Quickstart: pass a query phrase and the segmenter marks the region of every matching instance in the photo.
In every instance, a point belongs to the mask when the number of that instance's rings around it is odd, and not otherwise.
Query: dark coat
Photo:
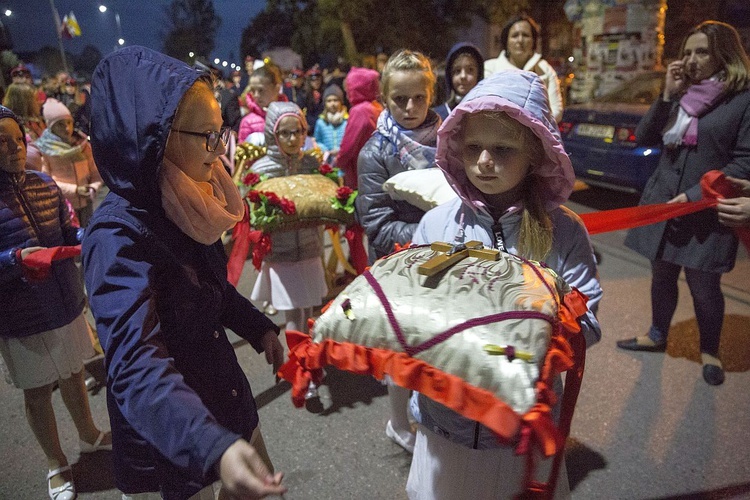
[[[13,174],[0,170],[0,297],[0,337],[25,337],[58,328],[68,324],[81,314],[84,304],[83,286],[80,274],[72,258],[53,262],[50,277],[44,281],[31,283],[23,279],[21,266],[15,256],[18,249],[35,246],[51,247],[78,244],[83,231],[71,225],[69,213],[60,189],[47,174],[35,171]]]
[[[639,146],[662,146],[663,152],[656,170],[647,183],[640,201],[641,205],[663,203],[682,193],[686,194],[691,202],[701,199],[700,182],[702,175],[711,170],[718,169],[731,176],[746,179],[750,178],[750,91],[746,90],[729,96],[698,119],[698,143],[696,147],[681,146],[672,150],[663,146],[662,133],[672,113],[677,113],[678,102],[665,102],[659,97],[637,126],[636,137]],[[738,241],[732,230],[720,224],[715,210],[708,209],[697,213],[630,230],[625,241],[625,245],[651,260],[661,260],[682,266],[713,272],[729,272],[734,266]]]
[[[217,478],[214,467],[225,450],[241,436],[248,439],[259,420],[251,390],[224,329],[231,328],[260,352],[262,333],[279,329],[226,281],[226,257],[220,242],[205,246],[191,239],[164,216],[158,180],[168,133],[179,102],[199,75],[184,63],[135,45],[108,55],[98,66],[92,80],[92,147],[102,175],[110,191],[88,226],[83,252],[86,283],[99,336],[105,352],[108,377],[108,408],[112,427],[114,472],[117,487],[127,494],[162,489],[163,498],[185,499]]]

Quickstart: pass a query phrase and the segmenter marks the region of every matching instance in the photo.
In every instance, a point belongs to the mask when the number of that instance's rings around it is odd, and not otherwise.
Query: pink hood
[[[379,83],[379,74],[377,71],[365,68],[353,67],[348,73],[345,79],[345,84],[347,96],[352,106],[365,101],[372,101],[377,99],[380,94]]]
[[[538,177],[541,195],[549,211],[566,201],[571,193],[575,179],[571,163],[563,147],[556,122],[550,113],[546,89],[543,83],[535,73],[517,70],[502,70],[484,79],[464,97],[443,123],[438,132],[436,160],[437,166],[443,170],[449,182],[460,197],[478,208],[485,206],[482,195],[469,181],[464,170],[461,151],[461,122],[467,114],[482,111],[501,111],[532,130],[543,144],[545,156],[543,163],[530,172]]]

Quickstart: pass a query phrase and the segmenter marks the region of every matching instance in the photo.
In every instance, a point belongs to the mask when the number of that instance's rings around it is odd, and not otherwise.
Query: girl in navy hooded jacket
[[[112,426],[114,475],[117,487],[127,495],[159,491],[164,499],[186,499],[209,487],[220,477],[230,497],[253,498],[282,493],[281,474],[274,475],[258,430],[258,415],[252,392],[223,327],[228,327],[248,341],[276,369],[281,364],[284,352],[277,338],[278,328],[226,281],[226,257],[220,241],[221,233],[237,224],[243,213],[242,200],[218,157],[225,152],[228,129],[222,127],[220,108],[212,93],[210,81],[184,63],[142,47],[133,46],[110,54],[98,66],[92,79],[92,149],[103,177],[110,191],[88,226],[83,255],[86,283],[108,370],[107,402]]]

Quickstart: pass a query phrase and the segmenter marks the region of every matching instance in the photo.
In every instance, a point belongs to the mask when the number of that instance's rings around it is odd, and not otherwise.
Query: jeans
[[[724,297],[720,287],[721,273],[705,271],[684,267],[685,275],[693,299],[695,312],[700,334],[700,349],[702,353],[706,353],[716,356],[718,351],[725,307]],[[666,341],[672,318],[678,302],[678,279],[682,266],[659,260],[652,262],[652,280],[651,291],[652,313],[652,325],[648,334],[652,341],[659,343]]]

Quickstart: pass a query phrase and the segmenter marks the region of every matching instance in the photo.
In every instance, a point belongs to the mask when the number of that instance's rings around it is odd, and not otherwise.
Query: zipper
[[[474,437],[474,439],[472,449],[478,449],[478,445],[480,430],[480,424],[477,422],[475,422]]]
[[[21,204],[22,209],[29,219],[31,223],[32,228],[36,237],[38,244],[41,245],[40,235],[41,233],[39,225],[34,216],[33,212],[30,208],[26,199],[25,194],[20,188],[19,185],[20,177],[12,176],[12,184]]]

